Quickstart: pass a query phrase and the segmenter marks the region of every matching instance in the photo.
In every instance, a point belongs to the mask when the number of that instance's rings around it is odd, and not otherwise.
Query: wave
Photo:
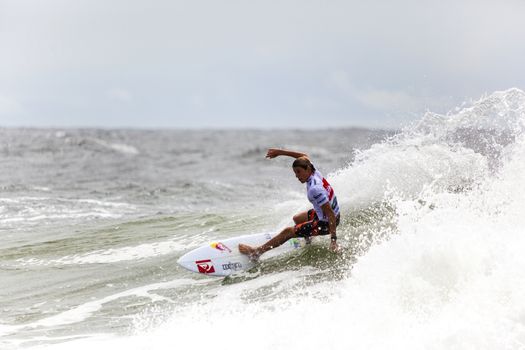
[[[87,253],[63,256],[62,258],[48,260],[33,258],[20,258],[16,260],[17,266],[41,266],[50,265],[54,266],[61,265],[105,264],[118,262],[131,261],[156,257],[163,255],[172,254],[178,251],[182,252],[186,249],[187,245],[174,240],[158,242],[147,244],[143,244],[118,248],[113,248],[101,250],[95,250]]]
[[[122,143],[116,143],[108,142],[104,140],[95,138],[88,138],[83,141],[84,142],[90,142],[97,145],[101,146],[106,149],[109,150],[113,151],[126,155],[133,155],[131,156],[137,155],[140,153],[138,149],[134,146]]]
[[[81,322],[103,307],[103,305],[119,299],[131,296],[136,296],[149,299],[154,302],[167,300],[170,301],[170,299],[154,292],[160,290],[170,288],[175,289],[191,285],[199,285],[205,281],[196,281],[189,279],[180,279],[175,281],[156,283],[138,287],[123,291],[98,299],[87,302],[76,307],[36,321],[24,325],[12,326],[0,325],[0,335],[4,336],[10,334],[20,331],[44,327],[53,327]]]
[[[270,300],[256,302],[242,297],[244,288],[255,287],[249,283],[225,287],[221,295],[188,310],[175,313],[167,323],[132,339],[138,343],[150,340],[159,348],[168,348],[176,343],[194,342],[200,347],[241,348],[248,342],[253,349],[296,347],[374,349],[396,348],[415,349],[428,348],[441,349],[474,347],[478,349],[523,348],[525,336],[525,302],[522,297],[525,292],[525,257],[522,253],[525,239],[521,228],[525,225],[524,210],[525,137],[523,130],[525,119],[525,92],[515,89],[493,94],[454,114],[443,115],[429,114],[397,135],[358,154],[354,162],[334,175],[334,186],[347,207],[369,208],[379,201],[388,203],[394,212],[395,229],[372,244],[368,250],[360,255],[346,278],[322,282],[302,289],[291,288],[286,295]],[[502,138],[494,138],[491,147],[474,149],[471,139],[460,138],[465,128],[507,134]],[[290,325],[318,327],[318,331],[290,335]],[[236,343],[221,343],[225,328],[237,330]],[[273,337],[261,339],[252,333],[262,328]],[[283,287],[292,285],[285,279],[269,285]],[[381,225],[369,230],[385,231]],[[499,160],[491,165],[490,157]]]
[[[501,92],[496,92],[475,102],[473,106],[465,108],[454,114],[441,115],[429,112],[420,120],[406,127],[396,135],[363,151],[356,150],[355,160],[345,168],[333,174],[332,182],[344,204],[352,208],[365,208],[385,198],[385,194],[395,191],[398,195],[402,194],[407,198],[414,198],[426,188],[431,187],[436,191],[455,191],[470,188],[483,181],[496,172],[505,158],[506,149],[516,144],[516,140],[523,135],[525,124],[525,93],[517,88]]]
[[[8,197],[0,198],[0,223],[6,227],[11,227],[32,226],[44,224],[50,224],[60,220],[96,219],[99,218],[120,218],[127,214],[136,213],[137,207],[131,204],[122,202],[106,201],[83,198],[79,199],[73,199],[57,197],[33,197],[25,196],[10,198]]]
[[[333,262],[335,269],[346,268],[347,273],[333,278],[322,277],[318,267],[297,265],[295,270],[260,275],[252,279],[243,279],[241,283],[216,283],[214,288],[191,294],[195,300],[160,314],[153,309],[136,317],[134,334],[102,340],[82,339],[63,344],[63,348],[113,347],[171,349],[190,343],[199,348],[232,349],[249,347],[253,349],[279,348],[380,349],[400,348],[409,349],[448,349],[452,348],[505,349],[523,348],[525,343],[525,257],[522,252],[525,241],[523,233],[525,204],[525,91],[512,89],[485,96],[471,105],[443,115],[429,113],[391,137],[355,154],[355,159],[343,169],[329,175],[343,209],[342,246],[351,251],[363,236],[367,239],[366,247]],[[83,319],[103,303],[127,295],[123,292],[85,305],[71,314],[71,320]],[[69,314],[41,321],[56,324],[69,320]],[[226,333],[236,332],[233,340],[225,339]],[[281,207],[291,208],[290,201]]]

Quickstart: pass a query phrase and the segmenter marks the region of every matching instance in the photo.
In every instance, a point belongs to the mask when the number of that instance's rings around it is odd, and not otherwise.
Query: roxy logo
[[[226,252],[226,251],[230,253],[232,252],[230,248],[229,248],[225,245],[223,243],[217,242],[219,243],[213,243],[212,242],[211,247],[218,250],[222,252]]]
[[[195,262],[197,266],[199,274],[200,273],[208,274],[209,273],[214,273],[215,271],[213,264],[212,265],[211,260],[207,259],[209,260],[203,260],[195,261]]]
[[[235,263],[230,262],[229,263],[223,264],[222,265],[223,270],[231,270],[236,271],[242,269],[242,264],[238,262],[233,262]]]

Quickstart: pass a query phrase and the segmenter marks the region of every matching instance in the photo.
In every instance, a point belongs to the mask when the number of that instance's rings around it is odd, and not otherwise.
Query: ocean
[[[429,112],[399,130],[371,130],[355,128],[316,130],[159,130],[0,128],[0,349],[181,349],[187,347],[199,349],[525,349],[525,181],[525,92],[515,88],[484,96],[445,115]],[[304,186],[297,181],[291,169],[291,158],[264,159],[269,146],[306,152],[336,190],[342,216],[338,232],[341,253],[330,253],[327,241],[317,238],[305,249],[266,259],[249,271],[223,278],[191,273],[175,263],[182,254],[209,242],[251,233],[276,232],[292,224],[292,215],[309,208]]]

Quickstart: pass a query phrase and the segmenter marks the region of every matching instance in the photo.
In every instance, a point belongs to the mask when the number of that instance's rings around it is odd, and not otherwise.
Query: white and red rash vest
[[[307,183],[307,195],[308,199],[312,204],[317,215],[320,220],[324,221],[328,221],[328,217],[325,216],[322,210],[321,206],[328,202],[329,202],[336,216],[338,215],[340,211],[334,191],[330,184],[328,182],[318,170],[314,170],[316,171],[308,178]]]

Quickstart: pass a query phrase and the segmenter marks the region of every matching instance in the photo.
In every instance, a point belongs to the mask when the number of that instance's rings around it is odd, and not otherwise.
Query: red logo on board
[[[195,261],[195,264],[196,262],[198,268],[198,272],[201,273],[207,274],[210,273],[214,273],[215,271],[213,264],[211,264],[211,260],[207,259],[209,260],[203,260]]]

